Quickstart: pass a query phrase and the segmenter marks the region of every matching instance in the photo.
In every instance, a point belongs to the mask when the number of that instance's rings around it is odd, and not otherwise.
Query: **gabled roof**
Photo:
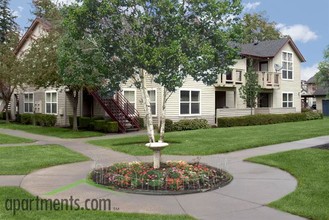
[[[276,56],[279,52],[286,44],[290,44],[290,45],[293,49],[301,61],[301,62],[305,62],[306,60],[305,59],[293,41],[290,37],[286,37],[288,38],[283,38],[276,40],[270,40],[253,43],[246,44],[242,44],[241,46],[241,50],[240,54],[243,56],[249,56],[257,58],[272,58]]]
[[[15,49],[15,54],[17,55],[20,51],[22,47],[23,47],[25,43],[31,36],[36,27],[40,24],[42,25],[45,30],[49,30],[51,26],[49,22],[42,18],[36,18],[32,23],[28,29],[20,40],[18,44]]]
[[[315,84],[316,83],[316,79],[315,76],[312,76],[311,78],[307,80],[306,84]]]

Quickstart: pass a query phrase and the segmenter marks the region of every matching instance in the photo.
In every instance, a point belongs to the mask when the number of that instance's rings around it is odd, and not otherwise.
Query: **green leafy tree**
[[[265,16],[265,12],[261,13],[257,13],[251,14],[248,13],[243,15],[243,28],[244,32],[243,33],[244,37],[243,39],[243,43],[252,43],[255,41],[275,40],[280,38],[281,33],[276,28],[276,23],[274,22],[269,22],[267,18]]]
[[[72,33],[77,33],[81,39],[86,39],[92,43],[95,51],[100,51],[102,65],[93,65],[97,69],[101,68],[99,72],[104,73],[104,77],[109,79],[107,87],[114,89],[129,79],[133,79],[133,84],[141,91],[144,109],[145,109],[149,140],[151,142],[155,142],[149,97],[147,92],[146,81],[149,76],[164,88],[166,97],[163,98],[163,112],[165,112],[165,102],[170,94],[182,85],[188,74],[195,80],[212,86],[217,80],[218,74],[225,73],[233,63],[237,55],[236,49],[229,46],[231,42],[240,42],[241,32],[238,16],[242,8],[240,1],[218,0],[204,2],[196,0],[188,1],[173,0],[155,1],[141,0],[131,1],[127,0],[121,1],[108,1],[84,0],[82,6],[77,6],[75,10],[70,12],[72,16],[66,18],[64,24],[71,27]],[[164,131],[164,123],[161,123],[161,131]],[[165,118],[165,113],[162,113],[162,122]]]
[[[8,0],[4,0],[0,2],[0,66],[0,92],[3,99],[5,103],[4,109],[6,113],[6,121],[9,122],[9,106],[11,98],[13,93],[19,86],[23,84],[25,78],[22,73],[21,62],[17,58],[14,52],[14,48],[15,48],[18,42],[19,38],[18,27],[14,20],[15,17],[10,10],[8,6],[9,2]]]
[[[258,83],[258,76],[257,72],[254,71],[252,67],[250,67],[245,74],[245,84],[244,84],[239,88],[240,96],[250,108],[251,112],[251,116],[253,114],[253,110],[256,106],[257,104],[257,100],[259,93],[261,89],[260,85]]]
[[[57,6],[49,0],[36,0],[34,3],[34,14],[44,22],[49,28],[47,28],[46,32],[32,43],[30,49],[25,53],[23,57],[25,69],[30,75],[29,85],[32,85],[38,88],[41,87],[48,87],[50,86],[65,89],[68,98],[72,105],[73,111],[73,130],[78,130],[77,123],[77,110],[80,91],[84,88],[93,84],[94,75],[90,72],[89,64],[97,59],[93,51],[88,49],[90,46],[86,40],[77,39],[72,34],[69,29],[62,25],[63,21],[62,15],[66,13],[64,8]]]
[[[318,67],[319,71],[316,74],[317,83],[322,87],[327,90],[327,96],[329,96],[329,47],[328,45],[324,52],[324,59],[323,61],[319,63]]]
[[[3,99],[5,103],[4,109],[6,113],[6,121],[9,122],[9,106],[11,99],[12,95],[17,88],[21,87],[26,80],[25,74],[23,74],[21,61],[17,58],[14,52],[14,49],[18,42],[19,36],[18,32],[13,32],[8,34],[5,43],[0,44],[0,92]]]

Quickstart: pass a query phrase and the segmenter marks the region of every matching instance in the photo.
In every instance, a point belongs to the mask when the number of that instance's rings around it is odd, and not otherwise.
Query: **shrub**
[[[144,128],[145,127],[144,122],[144,118],[140,117],[137,118],[137,119],[140,126],[140,128]]]
[[[210,125],[209,125],[207,120],[205,119],[183,119],[177,122],[173,123],[171,120],[167,119],[166,118],[166,123],[165,130],[168,131],[177,131],[190,130],[203,129],[210,128]]]
[[[43,114],[36,114],[34,115],[36,124],[37,125],[48,127],[51,127],[55,125],[57,120],[57,117],[55,115]]]
[[[105,125],[105,132],[114,133],[118,133],[119,129],[118,122],[112,121],[107,121]]]
[[[308,111],[310,112],[305,112],[306,118],[308,120],[312,120],[321,119],[323,118],[323,114],[319,112],[318,112]]]
[[[307,120],[316,119],[322,118],[321,113],[319,116],[319,113],[315,114],[312,112],[306,112],[304,113],[299,113],[277,114],[262,114],[245,116],[237,117],[232,117],[218,118],[217,121],[217,126],[220,127],[229,127],[242,126],[263,125],[280,123],[289,122],[303,121]]]
[[[94,124],[94,128],[97,132],[98,131],[109,133],[117,133],[119,128],[118,125],[118,123],[114,121],[102,120],[96,120],[92,123]]]
[[[71,114],[69,117],[69,121],[70,127],[73,127],[73,117]],[[79,128],[79,120],[80,116],[77,116],[77,125]]]
[[[56,124],[57,118],[55,115],[41,114],[31,114],[23,113],[25,114],[20,114],[20,123],[23,124],[33,124],[34,119],[36,124],[37,125],[49,127],[53,126]]]
[[[93,121],[94,129],[94,130],[99,131],[104,131],[105,129],[105,125],[106,121],[104,120],[95,120]]]
[[[173,121],[169,119],[165,119],[165,132],[168,132],[173,131]]]
[[[91,123],[94,121],[89,117],[79,117],[78,122],[78,127],[83,129],[87,129],[91,127]]]
[[[29,114],[25,113],[23,114],[21,114],[20,119],[20,123],[23,124],[32,124],[33,122],[33,114]]]

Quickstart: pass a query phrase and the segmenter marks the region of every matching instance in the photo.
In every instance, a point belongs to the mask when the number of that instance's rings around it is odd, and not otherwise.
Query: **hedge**
[[[94,124],[94,128],[97,132],[98,131],[109,133],[117,133],[118,131],[118,123],[114,121],[102,120],[96,120],[92,123]]]
[[[31,114],[23,113],[25,114],[20,114],[20,118],[19,120],[21,124],[33,124],[34,119],[35,120],[35,124],[38,125],[48,127],[54,126],[56,124],[57,118],[55,115],[41,114]]]
[[[230,117],[218,118],[217,121],[217,126],[220,127],[227,127],[244,126],[263,125],[290,122],[302,121],[311,120],[324,118],[322,114],[317,112],[306,112],[304,113],[300,113],[278,114],[262,114],[245,116],[237,117]]]
[[[166,132],[171,131],[177,131],[190,130],[205,129],[210,128],[210,125],[209,125],[207,120],[205,119],[183,119],[177,122],[173,122],[172,120],[168,119],[166,119],[165,130]]]

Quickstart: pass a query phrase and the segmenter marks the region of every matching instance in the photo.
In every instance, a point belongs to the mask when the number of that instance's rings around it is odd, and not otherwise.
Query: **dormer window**
[[[289,79],[289,80],[293,79],[293,54],[290,52],[282,52],[282,79]]]

